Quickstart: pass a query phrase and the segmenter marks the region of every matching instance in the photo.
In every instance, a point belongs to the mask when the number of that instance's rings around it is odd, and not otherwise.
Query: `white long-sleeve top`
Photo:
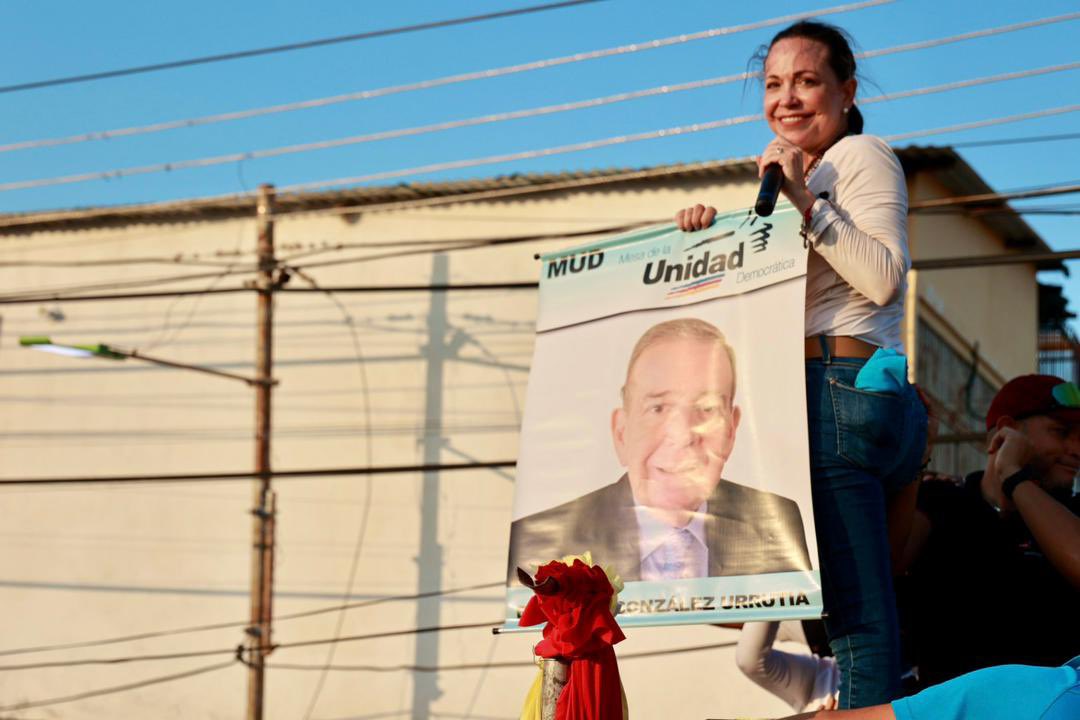
[[[809,191],[820,198],[813,204],[807,236],[810,244],[807,272],[805,336],[822,334],[852,336],[881,347],[900,349],[906,274],[911,262],[907,243],[907,194],[904,174],[896,155],[882,139],[867,134],[843,137],[827,151],[807,182]]]
[[[758,685],[785,701],[797,712],[834,707],[839,684],[839,674],[834,658],[821,658],[814,654],[794,654],[772,649],[779,633],[779,640],[793,640],[806,644],[806,638],[798,621],[773,622],[745,622],[736,648],[736,664],[745,675]]]

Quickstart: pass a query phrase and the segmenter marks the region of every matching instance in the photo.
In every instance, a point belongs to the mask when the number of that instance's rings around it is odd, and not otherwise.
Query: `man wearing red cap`
[[[917,544],[925,542],[911,571],[909,597],[901,603],[911,610],[906,624],[910,655],[919,672],[920,686],[933,685],[976,669],[1002,664],[1059,665],[1080,652],[1080,503],[1073,493],[1074,478],[1080,470],[1080,388],[1055,376],[1027,375],[1010,380],[994,397],[987,415],[988,447],[986,470],[969,474],[961,486],[940,482],[926,483],[920,490],[914,534]]]

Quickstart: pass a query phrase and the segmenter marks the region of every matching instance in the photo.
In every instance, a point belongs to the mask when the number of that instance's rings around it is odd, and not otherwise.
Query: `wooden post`
[[[275,264],[272,217],[274,197],[274,186],[264,184],[259,187],[257,210],[257,249],[258,271],[256,280],[257,302],[256,378],[255,484],[253,510],[253,539],[250,624],[247,629],[249,678],[246,720],[264,720],[265,658],[271,650],[272,582],[274,555],[274,518],[276,503],[271,487],[271,404],[273,351],[273,297]]]

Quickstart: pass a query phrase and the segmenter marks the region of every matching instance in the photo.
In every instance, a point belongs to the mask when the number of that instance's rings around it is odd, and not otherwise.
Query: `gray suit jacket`
[[[626,474],[616,482],[561,505],[512,522],[507,582],[516,583],[516,568],[521,567],[532,573],[540,565],[563,556],[591,551],[594,563],[612,566],[625,581],[640,580],[641,571],[637,521],[629,479]],[[810,570],[811,566],[798,504],[788,498],[728,481],[722,480],[707,501],[708,517],[705,524],[709,561],[709,576],[732,576]]]

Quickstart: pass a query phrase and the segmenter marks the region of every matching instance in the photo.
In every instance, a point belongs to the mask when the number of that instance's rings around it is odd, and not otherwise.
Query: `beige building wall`
[[[969,354],[972,346],[978,342],[980,358],[989,366],[983,370],[989,381],[996,385],[1016,375],[1036,372],[1038,296],[1035,268],[1028,264],[919,271],[916,282],[921,304],[929,309],[925,319],[954,343],[958,352]],[[1020,250],[1006,249],[1003,238],[979,219],[960,214],[913,213],[908,221],[911,256],[919,261],[943,258],[992,256]],[[950,196],[948,191],[931,173],[918,174],[908,188],[911,201]]]
[[[0,651],[233,621],[236,627],[4,658],[0,665],[216,650],[223,654],[131,664],[43,668],[0,673],[0,706],[65,695],[229,662],[248,611],[252,481],[206,483],[0,488],[4,549],[0,556]],[[273,465],[277,470],[514,459],[532,350],[536,297],[534,290],[354,294],[280,293],[276,301]],[[106,342],[177,360],[250,374],[254,355],[255,297],[242,293],[114,302],[40,302],[3,306],[0,340],[0,475],[6,478],[243,471],[253,465],[253,392],[242,383],[135,363],[63,358],[20,349],[18,335],[50,335],[59,342]],[[503,592],[496,586],[414,602],[393,597],[502,581],[514,475],[501,469],[443,472],[277,480],[279,515],[275,611],[278,615],[332,607],[345,597],[380,604],[277,623],[275,643],[444,625],[500,621]],[[430,246],[395,243],[558,233],[669,219],[677,208],[700,201],[731,209],[750,202],[756,182],[722,185],[700,178],[405,211],[281,219],[275,231],[280,256],[313,266],[294,276],[287,287],[362,285],[532,281],[539,272],[533,254],[560,246],[551,240],[432,254]],[[482,628],[277,650],[270,660],[268,718],[437,718],[514,719],[533,676],[530,634],[495,637]],[[73,267],[15,264],[158,258],[251,266],[255,241],[253,220],[218,221],[10,235],[0,241],[5,294],[199,275],[146,290],[235,288],[251,275],[214,277],[230,268],[172,263]],[[786,705],[743,678],[733,663],[737,632],[707,626],[634,630],[618,650],[632,714],[645,718],[785,715]],[[1004,373],[1020,372],[1034,363],[1034,282],[1028,269],[1009,266],[984,283],[983,271],[925,274],[925,296]],[[237,665],[145,689],[27,712],[27,717],[101,718],[237,718],[243,711],[247,671]],[[977,222],[919,215],[911,226],[916,258],[1001,250]],[[364,672],[356,666],[446,666],[442,672]],[[366,261],[318,267],[314,263],[366,257]],[[319,673],[322,664],[348,668]],[[488,669],[452,669],[488,663]]]

